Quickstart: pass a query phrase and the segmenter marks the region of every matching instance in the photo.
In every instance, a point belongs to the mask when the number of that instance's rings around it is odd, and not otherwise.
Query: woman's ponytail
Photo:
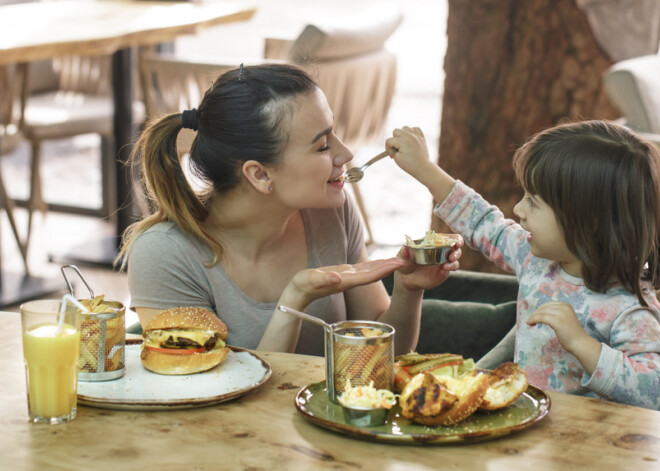
[[[140,179],[146,200],[152,212],[150,215],[128,227],[123,236],[123,243],[114,265],[120,264],[120,269],[124,269],[126,264],[126,256],[136,238],[150,227],[160,222],[171,221],[175,223],[187,232],[195,236],[211,247],[214,253],[212,264],[222,255],[222,246],[201,228],[201,224],[206,218],[208,214],[207,198],[196,193],[189,184],[182,167],[176,144],[178,134],[182,127],[182,113],[173,113],[151,122],[143,132],[135,145],[131,155],[132,164],[140,164]]]

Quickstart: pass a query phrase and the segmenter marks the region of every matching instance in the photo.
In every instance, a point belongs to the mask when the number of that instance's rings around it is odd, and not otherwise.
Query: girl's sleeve
[[[131,248],[128,264],[128,281],[132,307],[163,309],[180,306],[197,306],[216,311],[212,301],[211,289],[198,254],[183,246],[165,233],[147,232],[139,237]]]
[[[453,231],[462,235],[467,245],[480,251],[500,268],[506,271],[519,274],[523,263],[529,252],[529,246],[526,240],[527,232],[512,220],[505,218],[502,212],[495,206],[488,203],[478,194],[460,181],[457,181],[452,191],[445,200],[434,208],[434,214],[441,218]]]
[[[585,374],[582,381],[583,386],[607,399],[621,403],[660,411],[660,317],[654,309],[638,308],[620,315],[613,324],[608,344],[603,343],[599,360],[596,368],[591,376]]]

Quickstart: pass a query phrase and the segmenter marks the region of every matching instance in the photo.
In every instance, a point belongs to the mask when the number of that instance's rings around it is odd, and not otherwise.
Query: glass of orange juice
[[[36,423],[56,424],[67,423],[75,418],[77,401],[77,383],[80,331],[79,310],[71,304],[64,311],[60,320],[60,308],[63,300],[38,300],[25,303],[20,306],[22,325],[22,336],[26,378],[29,417],[31,422]]]

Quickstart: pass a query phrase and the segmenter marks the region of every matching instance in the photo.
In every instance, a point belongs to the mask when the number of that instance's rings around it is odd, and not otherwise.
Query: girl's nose
[[[524,219],[522,209],[522,200],[521,200],[514,206],[513,211],[514,215],[520,219]]]

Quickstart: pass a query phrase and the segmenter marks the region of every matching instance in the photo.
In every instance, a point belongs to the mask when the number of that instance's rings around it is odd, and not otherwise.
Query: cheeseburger
[[[177,307],[162,311],[151,319],[144,327],[143,332],[144,340],[141,353],[142,364],[145,368],[158,374],[173,375],[191,374],[208,370],[222,363],[230,352],[225,343],[228,333],[226,325],[213,313],[207,309],[196,307]]]

